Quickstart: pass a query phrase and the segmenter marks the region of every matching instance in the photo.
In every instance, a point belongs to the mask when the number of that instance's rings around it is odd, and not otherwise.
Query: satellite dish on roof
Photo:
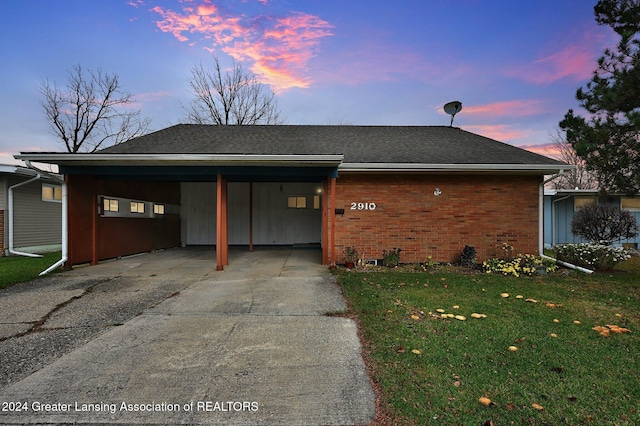
[[[451,127],[453,123],[455,115],[462,110],[462,103],[458,101],[453,101],[444,105],[444,109],[447,114],[451,115],[451,119],[450,126]]]

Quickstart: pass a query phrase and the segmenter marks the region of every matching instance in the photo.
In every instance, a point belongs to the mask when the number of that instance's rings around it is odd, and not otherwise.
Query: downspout
[[[559,177],[564,174],[564,170],[562,168],[559,173],[544,181],[539,186],[539,254],[541,258],[553,261],[563,266],[589,274],[592,274],[594,271],[566,262],[555,259],[545,255],[544,252],[544,186],[549,182]]]
[[[11,254],[15,255],[39,258],[43,256],[37,254],[22,252],[14,250],[14,201],[13,190],[19,187],[30,183],[40,179],[43,176],[36,170],[36,176],[26,181],[13,185],[8,188],[8,209],[9,213],[8,222],[9,243],[8,252]]]
[[[61,259],[38,275],[42,276],[50,272],[63,265],[68,259],[68,221],[67,217],[68,211],[68,194],[66,182],[56,176],[41,170],[31,164],[29,160],[25,160],[26,165],[40,175],[44,175],[60,183],[62,188],[62,209],[61,228],[62,250]]]

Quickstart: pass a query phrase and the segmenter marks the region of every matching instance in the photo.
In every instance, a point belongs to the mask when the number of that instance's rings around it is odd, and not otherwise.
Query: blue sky
[[[63,146],[50,132],[42,109],[39,89],[44,79],[64,87],[69,69],[76,65],[118,74],[124,89],[134,94],[137,106],[155,131],[183,121],[185,114],[182,106],[189,102],[188,82],[191,68],[201,62],[206,66],[216,54],[225,65],[235,60],[254,72],[277,92],[279,107],[288,124],[449,125],[449,119],[441,107],[449,101],[458,100],[464,104],[453,125],[499,140],[539,152],[543,151],[568,108],[577,108],[575,89],[586,84],[603,50],[616,44],[614,32],[595,23],[593,13],[594,0],[400,0],[396,1],[362,0],[25,0],[0,2],[1,27],[0,108],[0,163],[16,163],[11,156],[21,151],[63,151]]]

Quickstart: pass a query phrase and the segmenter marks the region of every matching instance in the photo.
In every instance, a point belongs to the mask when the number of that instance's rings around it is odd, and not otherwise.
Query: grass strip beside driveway
[[[589,276],[565,270],[547,276],[518,278],[445,270],[428,273],[394,272],[347,272],[339,274],[339,280],[352,311],[358,319],[372,378],[381,392],[381,423],[398,424],[462,425],[471,424],[588,424],[640,424],[640,379],[637,373],[640,369],[640,259],[634,258],[612,273],[600,273]],[[592,327],[616,325],[631,331],[603,336]],[[487,316],[473,319],[473,313]]]
[[[4,288],[14,284],[29,281],[38,277],[40,273],[61,259],[61,252],[46,253],[40,258],[17,256],[0,257],[0,288]]]

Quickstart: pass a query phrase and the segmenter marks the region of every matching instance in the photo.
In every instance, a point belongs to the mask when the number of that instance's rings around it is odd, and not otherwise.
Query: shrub
[[[571,223],[571,230],[574,235],[579,236],[588,241],[607,244],[624,239],[635,237],[638,233],[639,229],[635,218],[629,211],[621,210],[618,206],[607,204],[587,204],[576,212]]]
[[[472,267],[476,266],[477,259],[476,254],[476,249],[472,246],[465,245],[465,246],[461,254],[460,260],[460,264],[464,267],[472,268]]]
[[[618,263],[631,258],[624,248],[607,245],[590,243],[579,243],[577,244],[560,244],[555,246],[554,249],[557,259],[583,267],[596,270],[611,270]]]
[[[554,271],[557,267],[553,262],[543,259],[539,256],[528,254],[518,254],[518,255],[510,259],[493,258],[483,262],[482,266],[487,274],[498,273],[505,275],[512,275],[516,277],[523,275],[531,276],[535,274],[540,267],[545,273]]]
[[[400,256],[401,248],[394,248],[388,251],[383,250],[383,262],[384,266],[391,267],[395,267],[399,265]]]

